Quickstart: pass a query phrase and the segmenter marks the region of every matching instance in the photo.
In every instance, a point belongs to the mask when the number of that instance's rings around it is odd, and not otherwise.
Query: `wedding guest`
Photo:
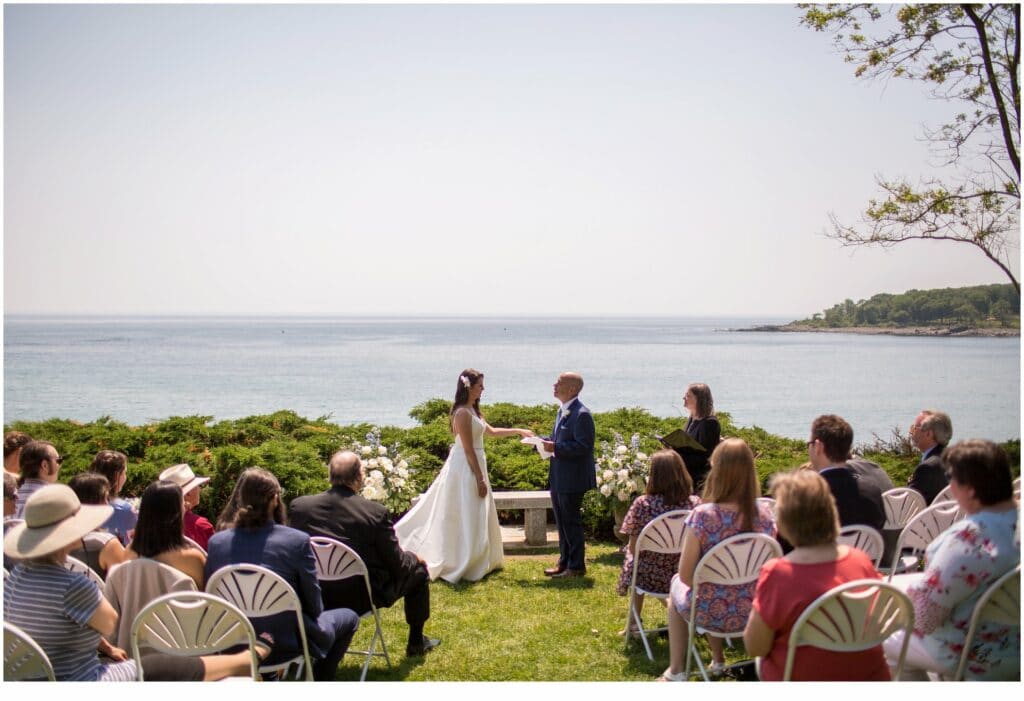
[[[620,532],[629,536],[624,559],[617,586],[618,595],[627,596],[632,579],[633,567],[637,566],[637,587],[654,592],[668,592],[671,580],[678,568],[679,553],[642,552],[639,562],[635,562],[635,552],[639,534],[656,517],[673,510],[690,509],[700,504],[700,498],[693,493],[692,481],[681,458],[674,450],[661,450],[651,455],[650,472],[646,486],[645,494],[637,497],[624,517]],[[620,635],[633,635],[637,633],[634,620],[628,620]],[[634,607],[638,614],[643,610],[644,594],[634,594]]]
[[[4,498],[3,515],[5,520],[14,516],[16,510],[17,488],[17,478],[14,474],[4,471]]]
[[[721,427],[718,419],[714,412],[714,403],[710,388],[704,383],[693,383],[688,386],[683,398],[684,406],[690,415],[684,431],[704,448],[704,452],[691,449],[683,448],[678,450],[694,483],[695,488],[699,491],[703,486],[708,473],[709,458],[721,438]]]
[[[941,457],[952,436],[952,426],[950,417],[942,412],[927,409],[920,412],[910,427],[910,439],[916,449],[921,450],[922,456],[907,485],[924,495],[926,504],[930,505],[938,494],[946,487],[948,483]]]
[[[4,439],[4,471],[17,477],[20,473],[19,459],[22,447],[33,441],[31,437],[24,433],[19,431],[10,431],[5,434]]]
[[[123,453],[113,450],[101,450],[95,456],[88,471],[103,475],[107,480],[110,487],[109,502],[114,511],[109,521],[103,525],[105,529],[116,535],[122,545],[126,545],[131,539],[131,535],[138,518],[137,512],[131,504],[120,497],[120,493],[127,479],[127,456]]]
[[[778,531],[795,548],[784,557],[771,560],[762,567],[743,638],[747,654],[762,657],[760,676],[761,681],[781,681],[784,674],[790,635],[794,624],[806,608],[820,596],[836,586],[857,579],[881,579],[870,558],[861,551],[835,542],[839,531],[838,513],[828,484],[814,471],[798,470],[777,475],[772,484],[772,493],[776,500],[775,515]],[[839,653],[808,646],[798,647],[791,675],[793,681],[888,681],[890,676],[881,645],[863,651]]]
[[[4,583],[4,620],[24,630],[43,650],[51,664],[57,681],[135,681],[136,661],[127,659],[124,650],[103,645],[102,636],[110,636],[118,624],[118,615],[87,575],[66,569],[64,563],[69,552],[83,536],[101,525],[112,513],[110,505],[82,505],[69,487],[60,484],[43,486],[26,503],[24,521],[11,529],[4,537],[4,553],[21,560]],[[144,654],[141,661],[148,681],[212,680],[249,673],[250,652],[246,650],[237,654],[204,656],[200,658]],[[101,647],[116,660],[103,664],[97,652]]]
[[[194,513],[193,509],[199,504],[201,487],[211,478],[196,476],[188,464],[177,464],[163,471],[160,475],[160,479],[173,482],[179,486],[184,494],[186,510],[184,520],[184,535],[194,541],[205,550],[209,540],[215,531],[211,522],[207,519]]]
[[[998,445],[986,440],[970,439],[956,444],[943,452],[942,461],[949,478],[952,494],[965,516],[934,539],[926,549],[924,574],[898,575],[891,581],[907,591],[915,607],[914,630],[909,643],[904,670],[908,678],[927,670],[948,674],[955,672],[962,652],[969,623],[975,604],[991,583],[1020,563],[1019,508],[1013,498],[1012,478],[1007,455]],[[980,624],[969,653],[964,678],[970,680],[1018,680],[1020,675],[1020,627],[989,622]],[[903,638],[901,634],[889,638],[883,647],[891,665],[895,663]]]
[[[671,581],[671,598],[668,609],[669,617],[670,667],[662,674],[662,679],[670,681],[685,681],[684,667],[686,650],[689,643],[688,623],[692,611],[698,625],[741,634],[749,614],[755,584],[734,586],[724,585],[704,585],[693,612],[692,591],[693,578],[699,559],[715,545],[729,537],[742,533],[761,533],[776,537],[776,528],[770,507],[757,501],[760,492],[752,451],[743,439],[731,438],[721,442],[712,453],[710,461],[711,466],[702,497],[702,504],[693,509],[688,519],[678,571]],[[709,671],[718,671],[725,667],[722,638],[709,635],[708,642],[714,659]]]
[[[286,519],[280,485],[272,473],[259,468],[247,468],[239,478],[238,507],[232,528],[217,533],[209,540],[209,557],[206,564],[206,575],[210,576],[219,568],[233,564],[255,564],[268,568],[286,580],[296,593],[300,601],[311,654],[314,658],[314,678],[318,681],[334,681],[338,665],[359,625],[359,615],[347,608],[324,610],[309,535],[283,525]],[[274,641],[273,650],[267,663],[271,664],[288,659],[301,649],[294,617],[289,614],[252,619],[254,626],[261,637],[267,636]]]
[[[425,564],[413,552],[401,550],[386,508],[361,496],[365,478],[365,468],[358,455],[350,451],[338,451],[329,459],[328,468],[331,488],[324,493],[297,497],[290,505],[290,525],[312,536],[325,536],[339,541],[350,547],[360,556],[367,568],[374,605],[378,607],[390,607],[400,598],[404,600],[404,613],[409,630],[406,656],[421,656],[438,645],[440,640],[423,635],[424,626],[430,615],[429,573]],[[351,608],[361,613],[371,610],[362,579],[321,582],[324,606],[328,608]]]
[[[812,423],[808,444],[808,455],[813,467],[827,482],[836,501],[841,526],[860,524],[870,526],[881,533],[885,522],[885,513],[881,491],[877,482],[870,479],[860,479],[848,463],[854,435],[851,427],[843,418],[836,415],[820,415]]]
[[[34,440],[24,445],[21,449],[19,458],[20,474],[18,482],[18,492],[15,516],[22,519],[25,505],[30,496],[44,486],[55,483],[63,460],[53,445],[46,441],[38,441]]]
[[[104,580],[111,567],[125,560],[126,556],[125,550],[116,536],[105,529],[105,525],[84,534],[70,555],[85,563]],[[85,472],[74,476],[68,485],[75,493],[81,503],[87,505],[108,505],[109,483],[101,473]]]
[[[152,483],[144,490],[140,503],[139,516],[133,539],[127,549],[126,558],[130,560],[140,557],[150,558],[183,572],[192,578],[198,590],[202,591],[205,582],[204,575],[206,556],[200,551],[190,546],[184,539],[182,526],[185,510],[181,488],[174,482],[160,480]]]

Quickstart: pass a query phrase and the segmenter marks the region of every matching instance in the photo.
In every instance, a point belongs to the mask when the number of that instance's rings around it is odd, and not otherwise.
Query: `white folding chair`
[[[948,485],[937,494],[933,501],[931,505],[933,505],[948,501],[955,501],[954,496],[953,498],[951,487]]]
[[[84,562],[69,555],[65,556],[64,567],[70,571],[85,574],[89,577],[91,581],[99,587],[102,592],[105,584],[103,578]]]
[[[187,536],[182,536],[187,545],[200,551],[203,555],[207,555],[207,551],[197,542]]]
[[[641,615],[635,606],[634,595],[649,596],[663,601],[669,598],[669,592],[653,591],[637,586],[637,579],[641,553],[645,552],[676,555],[677,559],[681,552],[686,520],[690,513],[687,508],[663,513],[652,520],[643,528],[637,538],[634,550],[631,579],[628,594],[627,632],[631,624],[635,625],[649,660],[655,660],[647,636],[668,629],[664,627],[644,629]],[[631,636],[626,635],[627,646]]]
[[[689,621],[689,644],[687,650],[685,673],[689,676],[692,658],[696,659],[698,670],[705,681],[711,680],[696,648],[696,633],[727,638],[740,636],[742,631],[720,631],[696,625],[697,604],[703,585],[716,585],[737,586],[754,582],[758,578],[762,565],[769,560],[783,555],[780,543],[766,534],[742,533],[725,539],[710,549],[699,561],[694,572]]]
[[[313,681],[313,673],[300,600],[291,585],[281,577],[267,568],[252,564],[236,564],[223,567],[214,572],[206,584],[205,590],[231,603],[252,619],[292,611],[295,615],[302,648],[301,653],[286,661],[271,665],[261,665],[259,671],[265,674],[281,672],[286,676],[291,665],[296,664],[296,680],[304,672],[306,681]]]
[[[373,656],[383,656],[390,669],[391,665],[382,631],[379,613],[373,602],[372,591],[366,566],[358,554],[350,547],[336,540],[320,536],[310,538],[316,566],[318,579],[322,581],[337,581],[360,576],[365,584],[367,598],[371,609],[361,614],[361,619],[366,619],[372,615],[375,622],[375,631],[367,650],[348,650],[346,654],[361,654],[366,656],[361,671],[360,681],[365,681],[369,664]],[[382,652],[375,652],[376,644],[379,639]]]
[[[763,496],[756,499],[759,504],[763,504],[767,506],[774,516],[776,501],[773,497]]]
[[[798,618],[790,631],[783,681],[790,681],[798,646],[809,646],[836,652],[856,652],[866,650],[879,645],[897,631],[904,631],[903,643],[892,679],[898,679],[903,666],[914,621],[914,609],[909,597],[895,586],[875,579],[860,579],[836,586],[816,599]]]
[[[920,562],[923,553],[932,540],[962,517],[958,504],[954,501],[934,504],[920,512],[910,520],[899,534],[893,554],[888,577],[890,582],[894,573],[916,569]],[[906,547],[912,550],[911,554],[904,556],[901,551]]]
[[[1014,480],[1012,484],[1013,488],[1013,496],[1016,501],[1020,502],[1021,494],[1021,478],[1019,477]]]
[[[909,487],[900,487],[883,492],[882,495],[886,521],[884,525],[884,529],[902,529],[916,514],[925,509],[927,505],[922,494],[916,490]]]
[[[879,566],[884,552],[884,540],[881,534],[875,529],[869,526],[862,525],[849,525],[842,528],[839,533],[837,543],[845,544],[865,552],[873,562],[876,570]]]
[[[984,623],[994,623],[999,625],[1021,627],[1020,598],[1020,564],[1001,576],[987,588],[984,594],[980,597],[973,610],[959,663],[953,681],[962,680],[978,628]]]
[[[158,597],[140,611],[133,622],[130,635],[131,654],[136,663],[138,681],[145,681],[140,649],[145,648],[156,652],[177,656],[198,656],[220,652],[240,644],[248,645],[250,651],[252,680],[259,681],[259,659],[256,652],[257,639],[251,623],[242,611],[218,596],[201,592],[175,592]]]
[[[3,681],[20,681],[37,680],[56,681],[53,668],[46,654],[38,644],[23,630],[5,621],[3,625],[4,634],[3,653],[4,666]]]

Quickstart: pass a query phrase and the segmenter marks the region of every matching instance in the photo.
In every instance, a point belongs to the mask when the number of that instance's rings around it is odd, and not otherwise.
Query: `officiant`
[[[714,412],[714,404],[709,386],[702,383],[694,383],[689,385],[683,398],[684,405],[690,416],[683,430],[691,440],[672,440],[672,433],[665,437],[661,442],[674,450],[682,457],[693,480],[695,491],[699,494],[709,470],[708,459],[722,437],[720,424]]]

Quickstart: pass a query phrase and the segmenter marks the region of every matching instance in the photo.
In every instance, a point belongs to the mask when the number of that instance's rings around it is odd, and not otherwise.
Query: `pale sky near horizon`
[[[875,174],[919,176],[930,168],[921,125],[937,126],[957,108],[931,99],[917,82],[860,82],[832,47],[831,37],[799,26],[800,11],[792,5],[402,5],[4,6],[4,313],[117,314],[618,314],[807,316],[844,299],[905,290],[1008,282],[996,267],[966,245],[911,242],[892,249],[844,249],[823,236],[830,211],[852,224],[876,190]]]

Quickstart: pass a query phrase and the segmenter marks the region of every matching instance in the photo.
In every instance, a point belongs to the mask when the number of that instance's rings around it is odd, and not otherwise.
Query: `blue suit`
[[[583,495],[587,490],[596,488],[595,463],[594,459],[595,425],[590,412],[577,397],[565,413],[557,420],[550,439],[554,444],[554,454],[549,463],[549,483],[554,514],[559,535],[559,569],[585,571],[584,546],[584,535],[581,512]]]
[[[316,680],[333,681],[338,665],[359,625],[359,615],[348,609],[324,610],[309,535],[298,530],[275,524],[269,524],[261,528],[238,528],[219,532],[210,538],[205,573],[206,580],[219,568],[233,564],[254,564],[263,566],[279,575],[291,585],[300,600],[310,652],[314,659],[314,676]],[[301,650],[294,614],[289,612],[254,619],[253,624],[259,637],[272,639],[272,653],[266,662],[271,664],[288,659]]]

